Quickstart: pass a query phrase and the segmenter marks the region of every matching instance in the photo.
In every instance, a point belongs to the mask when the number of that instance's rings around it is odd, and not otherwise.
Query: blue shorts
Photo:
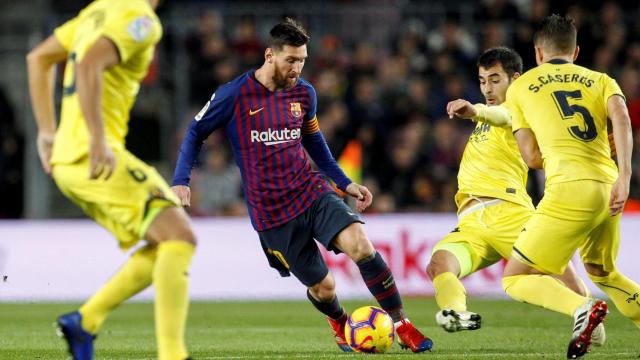
[[[309,287],[318,283],[328,275],[328,268],[314,239],[321,243],[327,249],[336,253],[341,252],[332,245],[332,240],[345,228],[354,222],[364,223],[358,215],[350,208],[344,202],[337,194],[331,192],[315,200],[308,209],[294,219],[280,226],[260,232],[258,232],[262,247],[268,260],[270,266],[279,271],[282,277],[286,277],[293,273],[305,286]]]

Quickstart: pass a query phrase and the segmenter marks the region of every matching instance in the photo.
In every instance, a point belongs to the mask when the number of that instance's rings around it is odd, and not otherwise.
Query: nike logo
[[[249,115],[252,116],[263,110],[265,108],[261,107],[263,108],[260,108],[254,111],[250,109],[249,110]]]

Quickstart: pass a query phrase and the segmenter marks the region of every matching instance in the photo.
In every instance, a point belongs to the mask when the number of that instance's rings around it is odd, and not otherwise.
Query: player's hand
[[[613,133],[609,133],[611,134],[608,134],[608,139],[611,151],[611,156],[614,157],[615,157],[617,153],[616,150],[616,146],[614,137]]]
[[[90,144],[89,154],[90,168],[89,179],[96,179],[104,175],[105,180],[109,179],[115,170],[116,164],[115,156],[113,151],[104,139],[99,140],[92,140]]]
[[[171,187],[172,191],[177,195],[180,200],[182,206],[186,207],[190,207],[190,187],[183,185],[177,185]]]
[[[358,212],[362,212],[371,205],[373,198],[371,193],[367,187],[355,183],[351,183],[346,187],[345,192],[356,199],[356,208]]]
[[[46,174],[51,174],[51,169],[50,160],[52,152],[52,148],[54,143],[55,137],[55,133],[49,133],[39,132],[37,138],[37,148],[42,167]]]
[[[478,115],[477,111],[473,105],[470,102],[463,99],[456,99],[458,100],[450,101],[447,105],[447,113],[451,120],[454,116],[465,119],[470,119]]]
[[[630,185],[630,181],[629,177],[619,177],[613,185],[609,204],[610,212],[610,216],[614,216],[621,213],[628,198]]]

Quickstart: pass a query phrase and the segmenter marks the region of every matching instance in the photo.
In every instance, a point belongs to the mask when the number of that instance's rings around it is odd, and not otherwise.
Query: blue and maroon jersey
[[[340,189],[345,189],[351,182],[342,171],[329,151],[318,125],[316,114],[317,100],[314,88],[302,78],[290,89],[271,91],[255,79],[254,71],[250,71],[219,88],[190,124],[181,148],[173,179],[173,185],[189,185],[191,171],[204,140],[216,129],[223,128],[231,144],[236,162],[241,171],[244,192],[252,224],[257,231],[263,231],[288,222],[306,210],[314,200],[331,191],[332,187],[319,172],[313,171],[304,150],[303,145],[321,170],[332,178]]]

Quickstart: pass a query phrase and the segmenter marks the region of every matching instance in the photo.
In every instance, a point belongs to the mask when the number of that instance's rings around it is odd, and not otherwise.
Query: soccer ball
[[[394,340],[395,335],[393,320],[385,311],[380,308],[372,306],[365,306],[357,309],[350,315],[345,325],[345,334],[348,345],[356,352],[371,353],[384,353],[390,348]]]

